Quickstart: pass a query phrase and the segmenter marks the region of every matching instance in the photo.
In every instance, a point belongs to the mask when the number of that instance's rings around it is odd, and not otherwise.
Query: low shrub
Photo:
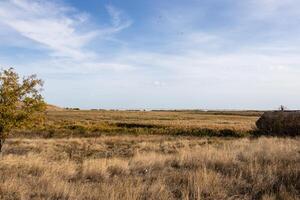
[[[269,135],[290,136],[299,136],[300,134],[300,112],[298,111],[276,111],[274,112],[265,112],[261,117],[256,123],[258,129],[260,134],[265,135]]]

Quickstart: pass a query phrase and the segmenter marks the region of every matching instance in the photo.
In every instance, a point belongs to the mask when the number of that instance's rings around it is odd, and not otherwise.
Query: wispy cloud
[[[31,40],[52,51],[51,56],[71,58],[75,60],[80,60],[89,59],[93,57],[95,53],[85,48],[89,43],[92,40],[100,36],[104,37],[107,34],[112,34],[130,26],[129,20],[123,20],[120,15],[121,12],[112,6],[110,6],[108,10],[112,18],[113,23],[112,27],[107,27],[102,29],[96,28],[92,29],[84,27],[91,24],[89,20],[90,16],[86,13],[82,13],[71,7],[65,5],[47,1],[21,0],[5,0],[0,2],[0,22],[11,28],[24,37]]]
[[[245,105],[256,105],[251,101],[255,96],[257,101],[262,96],[277,106],[279,97],[278,90],[286,95],[293,95],[299,99],[299,95],[294,92],[300,85],[299,79],[300,51],[299,27],[294,25],[299,23],[300,16],[298,11],[300,4],[297,0],[256,0],[234,1],[229,0],[219,1],[196,1],[165,3],[163,7],[149,11],[144,19],[134,19],[127,10],[122,10],[111,4],[104,6],[108,19],[97,21],[91,13],[86,13],[64,4],[43,0],[1,0],[0,5],[0,31],[5,37],[11,36],[13,32],[18,35],[17,39],[26,38],[27,42],[18,42],[26,48],[36,48],[49,56],[45,59],[35,59],[26,62],[22,59],[22,66],[28,66],[29,70],[42,73],[47,77],[55,78],[54,85],[59,77],[71,79],[74,77],[84,80],[79,83],[74,79],[70,81],[82,89],[83,98],[86,93],[85,87],[89,88],[92,83],[96,90],[112,97],[105,99],[108,106],[114,97],[117,102],[120,94],[125,95],[129,106],[133,102],[138,103],[142,108],[145,101],[151,106],[153,101],[159,105],[160,101],[164,101],[169,107],[183,104],[182,97],[188,97],[183,106],[187,105],[198,106],[201,100],[206,101],[206,105],[213,107],[217,104],[218,95],[223,95],[228,104]],[[122,31],[134,25],[134,31],[129,31],[122,35]],[[4,35],[3,27],[10,28]],[[70,88],[65,85],[64,92],[68,92]],[[156,0],[152,6],[161,5]],[[57,89],[52,86],[53,95]],[[160,96],[164,100],[153,99]],[[96,98],[94,106],[99,103]],[[73,89],[76,95],[78,90]],[[213,100],[215,104],[209,104]],[[0,38],[1,42],[6,39]],[[11,41],[15,38],[13,34]]]
[[[291,17],[295,19],[295,17],[299,19],[299,15],[300,3],[298,0],[249,0],[247,1],[242,1],[241,5],[242,4],[244,8],[249,9],[243,14],[246,14],[251,18],[255,20],[261,20],[276,23],[284,21]]]
[[[119,31],[123,29],[128,28],[132,23],[132,21],[128,19],[124,13],[122,11],[111,5],[107,5],[106,8],[108,12],[111,17],[112,24],[113,26],[113,30],[115,31]]]

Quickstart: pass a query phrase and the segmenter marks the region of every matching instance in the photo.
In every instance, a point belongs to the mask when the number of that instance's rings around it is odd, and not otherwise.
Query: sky
[[[276,109],[282,104],[291,109],[300,109],[300,0],[294,0],[134,0],[0,0],[0,68],[4,69],[12,67],[23,76],[36,74],[45,81],[43,94],[48,103],[64,107],[120,109]]]

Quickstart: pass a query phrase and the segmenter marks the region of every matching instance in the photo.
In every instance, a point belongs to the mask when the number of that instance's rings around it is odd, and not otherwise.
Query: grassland
[[[260,112],[210,112],[188,111],[158,111],[154,112],[130,111],[48,111],[46,123],[41,127],[37,127],[32,130],[22,130],[18,132],[17,136],[28,137],[43,137],[47,138],[58,137],[93,137],[101,135],[116,135],[133,134],[138,135],[142,134],[170,135],[219,136],[228,136],[239,137],[247,135],[255,129],[255,123],[261,114]]]
[[[0,199],[108,199],[250,199],[300,199],[300,138],[252,137],[248,133],[255,129],[255,122],[259,116],[260,112],[197,112],[193,111],[177,112],[145,112],[111,111],[48,111],[46,125],[29,130],[18,130],[6,143],[0,162]],[[221,130],[232,130],[230,137],[222,137]],[[205,135],[203,130],[212,131]]]

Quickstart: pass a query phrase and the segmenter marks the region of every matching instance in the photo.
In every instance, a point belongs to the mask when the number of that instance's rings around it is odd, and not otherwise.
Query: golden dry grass
[[[158,136],[128,136],[104,136],[96,138],[50,139],[9,139],[6,145],[0,163],[0,199],[89,199],[209,199],[299,199],[300,183],[300,138],[262,138],[252,139],[248,138],[234,139]]]
[[[178,111],[153,111],[149,112],[145,111],[141,111],[137,112],[133,111],[57,111],[48,112],[48,119],[51,124],[60,124],[63,122],[76,122],[77,124],[90,125],[101,123],[107,123],[111,124],[122,123],[133,124],[154,125],[158,125],[168,127],[191,128],[202,128],[221,129],[250,130],[255,127],[255,123],[261,114],[260,112],[215,112]]]
[[[45,123],[41,126],[37,126],[33,129],[29,130],[19,130],[11,137],[35,138],[33,137],[51,138],[74,137],[97,137],[103,135],[126,135],[130,134],[139,135],[177,135],[200,136],[221,136],[242,137],[251,134],[255,129],[255,123],[261,114],[260,112],[211,112],[189,111],[153,111],[149,112],[143,111],[138,112],[134,111],[75,111],[65,110],[63,111],[48,111]]]

